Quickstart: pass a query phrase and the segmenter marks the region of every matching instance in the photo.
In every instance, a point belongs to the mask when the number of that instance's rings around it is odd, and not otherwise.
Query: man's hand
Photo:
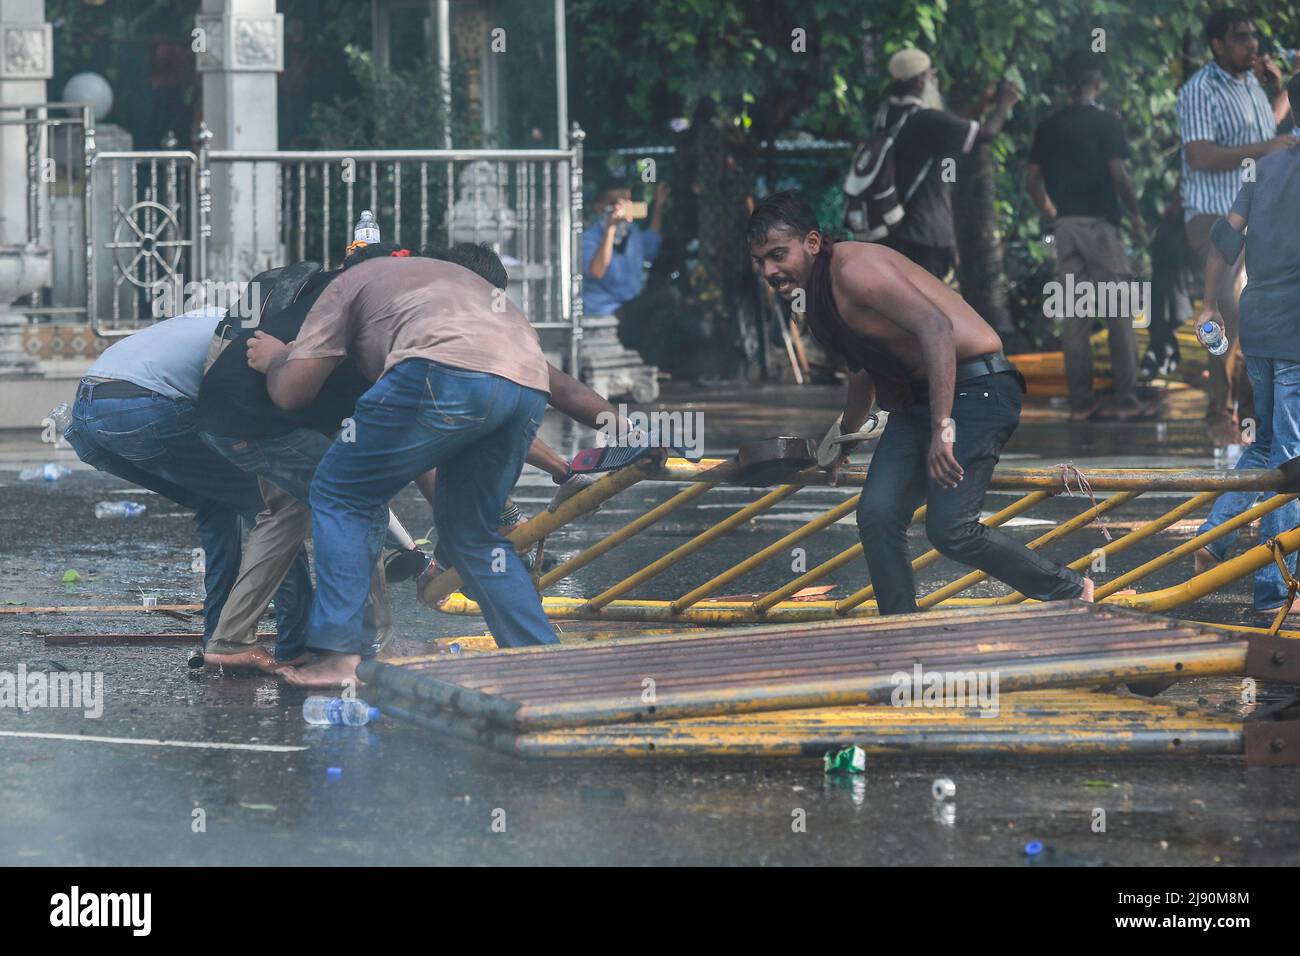
[[[1270,90],[1279,90],[1284,82],[1281,70],[1268,54],[1257,57],[1255,68],[1256,75],[1261,84]]]
[[[666,205],[670,198],[671,189],[667,181],[659,181],[656,185],[654,199],[655,203]]]
[[[631,200],[624,198],[619,198],[614,204],[611,209],[608,227],[614,227],[618,221],[632,221],[631,208]]]
[[[1297,143],[1296,137],[1290,134],[1285,134],[1273,137],[1267,142],[1266,146],[1265,155],[1267,155],[1291,148]]]
[[[1222,316],[1218,309],[1211,307],[1204,307],[1199,315],[1196,317],[1194,325],[1194,332],[1198,341],[1203,347],[1205,344],[1201,332],[1205,324],[1211,322],[1217,323],[1221,329],[1226,329]]]
[[[953,455],[953,440],[944,441],[943,429],[936,429],[927,456],[928,473],[933,480],[943,488],[954,488],[964,478],[964,471]]]
[[[997,105],[1002,108],[1009,111],[1020,101],[1021,95],[1019,89],[1013,82],[1003,79],[999,85],[997,95]]]
[[[1130,225],[1131,233],[1135,243],[1140,246],[1145,246],[1148,240],[1147,226],[1144,220],[1141,216],[1134,216],[1130,218]]]
[[[287,354],[293,343],[285,343],[259,329],[247,343],[247,358],[249,366],[265,375],[270,368],[282,355]]]

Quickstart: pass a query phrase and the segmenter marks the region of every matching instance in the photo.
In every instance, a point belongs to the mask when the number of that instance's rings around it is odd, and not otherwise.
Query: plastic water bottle
[[[359,699],[329,698],[318,696],[310,696],[303,702],[303,717],[309,723],[316,725],[336,725],[361,726],[380,717],[380,711]]]
[[[354,228],[354,242],[363,242],[369,245],[381,242],[380,230],[371,210],[364,210],[360,213],[360,217]]]
[[[97,519],[110,518],[134,518],[145,513],[146,506],[135,502],[127,501],[118,501],[114,502],[102,501],[95,504],[95,515]]]
[[[53,422],[56,428],[57,432],[60,436],[66,433],[71,424],[72,420],[71,410],[65,401],[52,409],[47,417]]]
[[[51,462],[41,466],[22,469],[19,474],[19,479],[24,481],[33,480],[42,480],[50,482],[56,481],[71,474],[71,469],[57,463]]]
[[[1223,327],[1219,322],[1211,320],[1204,323],[1197,329],[1197,336],[1202,345],[1212,354],[1218,356],[1224,355],[1228,351],[1229,343]]]

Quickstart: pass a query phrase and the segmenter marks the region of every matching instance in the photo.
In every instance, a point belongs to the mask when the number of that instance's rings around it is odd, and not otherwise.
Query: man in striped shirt
[[[1231,209],[1239,187],[1243,168],[1264,156],[1293,145],[1293,137],[1274,135],[1289,109],[1278,68],[1259,54],[1259,39],[1251,16],[1233,9],[1219,9],[1206,18],[1205,33],[1214,58],[1190,78],[1178,92],[1177,113],[1183,145],[1182,192],[1187,240],[1195,262],[1205,263],[1210,247],[1210,228]],[[1249,387],[1236,338],[1238,321],[1235,296],[1224,296],[1219,304],[1233,345],[1226,357],[1209,356],[1209,392],[1206,418],[1218,444],[1234,441],[1232,402],[1243,416],[1250,415]],[[1240,290],[1240,265],[1233,276],[1234,290]]]

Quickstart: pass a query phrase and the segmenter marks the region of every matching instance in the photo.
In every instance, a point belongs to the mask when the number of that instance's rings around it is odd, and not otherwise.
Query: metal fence
[[[501,257],[510,277],[508,293],[538,329],[561,333],[571,369],[580,368],[581,313],[582,131],[574,126],[569,150],[399,150],[243,151],[210,149],[211,133],[202,127],[196,151],[96,151],[91,108],[78,103],[4,108],[0,122],[28,127],[29,239],[53,248],[56,281],[20,308],[34,318],[89,323],[99,336],[123,336],[203,299],[216,279],[224,287],[246,282],[261,268],[307,258],[333,267],[341,260],[361,210],[372,209],[384,238],[417,247],[486,241]],[[231,247],[265,250],[266,263],[241,265],[228,253]],[[56,189],[44,180],[52,156],[58,169]],[[67,199],[60,215],[56,195]],[[70,115],[55,116],[57,106]]]
[[[83,103],[55,102],[48,103],[0,105],[0,128],[24,128],[26,135],[26,169],[5,172],[26,176],[26,240],[51,250],[51,284],[29,295],[14,308],[43,321],[85,321],[86,311],[86,213],[81,199],[85,186],[87,150],[93,151],[93,107]]]

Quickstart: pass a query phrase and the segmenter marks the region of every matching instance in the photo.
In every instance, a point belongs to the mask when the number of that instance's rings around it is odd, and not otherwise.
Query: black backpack
[[[887,105],[881,108],[877,118],[875,131],[859,148],[844,182],[845,208],[843,227],[849,230],[858,241],[880,241],[904,218],[906,204],[928,173],[932,160],[927,159],[916,178],[903,195],[899,194],[895,178],[894,148],[898,136],[904,125],[921,107],[913,104],[890,128],[884,127]]]

